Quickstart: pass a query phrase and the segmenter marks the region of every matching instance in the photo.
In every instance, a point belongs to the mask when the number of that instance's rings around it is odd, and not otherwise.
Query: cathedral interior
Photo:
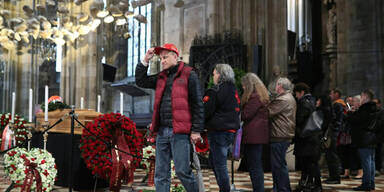
[[[149,48],[169,43],[175,44],[180,53],[180,60],[193,67],[200,79],[202,91],[208,86],[212,73],[213,65],[221,63],[231,64],[236,73],[253,72],[259,76],[266,85],[278,77],[286,76],[294,83],[304,82],[310,86],[313,94],[318,96],[333,88],[339,88],[345,96],[353,96],[368,88],[373,90],[377,98],[384,99],[384,1],[380,0],[1,0],[0,5],[0,113],[10,113],[12,109],[12,96],[15,92],[15,113],[28,118],[30,111],[28,107],[31,101],[33,114],[41,110],[41,105],[45,100],[45,90],[48,86],[49,97],[60,96],[66,105],[73,105],[77,109],[89,109],[103,113],[120,112],[135,121],[138,128],[145,128],[150,123],[153,110],[154,94],[153,90],[139,88],[135,83],[135,67],[141,61]],[[149,63],[149,74],[154,75],[161,71],[160,60],[155,56]]]

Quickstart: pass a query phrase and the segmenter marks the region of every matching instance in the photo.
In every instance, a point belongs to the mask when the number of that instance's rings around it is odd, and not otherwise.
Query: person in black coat
[[[374,95],[371,90],[364,90],[361,94],[361,102],[362,104],[357,111],[351,114],[348,119],[352,126],[351,133],[352,139],[352,143],[356,145],[358,149],[363,170],[363,174],[362,183],[359,187],[354,188],[355,191],[369,191],[375,189],[375,149],[377,140],[376,133],[376,114],[378,110],[375,102],[372,101]]]
[[[294,143],[294,153],[297,160],[297,164],[301,166],[301,178],[298,186],[295,191],[321,191],[321,183],[320,178],[315,182],[316,175],[319,167],[318,162],[320,155],[320,139],[321,131],[317,132],[305,137],[302,136],[302,133],[307,122],[311,115],[315,110],[315,98],[309,93],[310,87],[304,83],[297,83],[294,89],[295,95],[298,100],[297,102],[296,121],[296,125]]]
[[[203,99],[205,112],[205,125],[208,132],[208,139],[210,151],[209,156],[210,163],[212,165],[216,180],[221,192],[230,192],[230,185],[227,167],[227,161],[228,149],[233,142],[236,131],[240,126],[240,99],[235,84],[234,73],[230,65],[226,64],[217,64],[213,72],[214,87],[207,90]]]

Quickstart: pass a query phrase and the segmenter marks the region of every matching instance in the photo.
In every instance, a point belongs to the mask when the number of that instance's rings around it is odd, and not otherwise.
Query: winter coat
[[[201,101],[200,83],[196,73],[189,67],[185,66],[183,62],[179,62],[177,65],[167,70],[165,70],[156,75],[148,76],[147,73],[148,67],[141,64],[137,64],[135,75],[136,79],[136,83],[139,87],[156,89],[151,131],[157,132],[161,122],[172,122],[173,131],[176,133],[188,134],[192,131],[195,132],[199,132],[203,131],[204,125],[204,113],[203,104]],[[171,81],[166,82],[169,77]],[[160,109],[163,112],[160,116]],[[172,116],[168,113],[172,111]]]
[[[297,156],[318,156],[320,153],[320,142],[321,132],[318,132],[304,138],[300,136],[308,120],[311,115],[315,110],[315,100],[309,93],[301,98],[300,98],[297,103],[296,120],[296,126],[294,142],[295,146],[294,147],[294,154]]]
[[[352,144],[353,144],[359,148],[374,148],[376,145],[377,139],[371,136],[374,134],[375,136],[375,130],[368,130],[370,129],[370,125],[376,116],[376,112],[378,112],[378,110],[375,103],[373,102],[368,102],[360,106],[358,110],[347,117],[347,119],[351,124],[351,130]]]
[[[205,125],[208,131],[234,131],[240,128],[240,124],[240,117],[239,119],[240,111],[240,100],[237,92],[236,87],[233,83],[229,82],[224,82],[218,84],[211,88],[207,90],[203,99],[205,112]]]
[[[270,142],[281,142],[285,141],[290,142],[294,136],[295,132],[296,116],[296,102],[291,93],[284,93],[279,95],[273,100],[271,102],[268,106],[270,123]]]
[[[241,114],[241,118],[244,123],[243,126],[243,133],[242,142],[245,144],[267,144],[269,141],[269,134],[268,113],[267,104],[262,103],[258,94],[255,91],[250,97],[247,103],[243,107]]]

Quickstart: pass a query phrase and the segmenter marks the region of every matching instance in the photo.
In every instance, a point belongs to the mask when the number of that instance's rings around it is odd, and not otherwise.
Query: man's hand
[[[143,61],[145,62],[143,63],[146,67],[148,65],[149,61],[154,55],[154,48],[149,48],[151,49],[148,49],[145,56]]]
[[[202,140],[202,138],[199,132],[192,132],[190,138],[193,143],[201,142]]]

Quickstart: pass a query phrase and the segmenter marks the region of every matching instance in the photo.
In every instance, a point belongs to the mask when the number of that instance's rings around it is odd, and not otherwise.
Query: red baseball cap
[[[158,55],[159,55],[162,50],[166,50],[175,52],[177,55],[178,57],[179,55],[179,54],[178,50],[175,45],[170,43],[167,43],[162,46],[156,47],[155,48],[154,53]]]

